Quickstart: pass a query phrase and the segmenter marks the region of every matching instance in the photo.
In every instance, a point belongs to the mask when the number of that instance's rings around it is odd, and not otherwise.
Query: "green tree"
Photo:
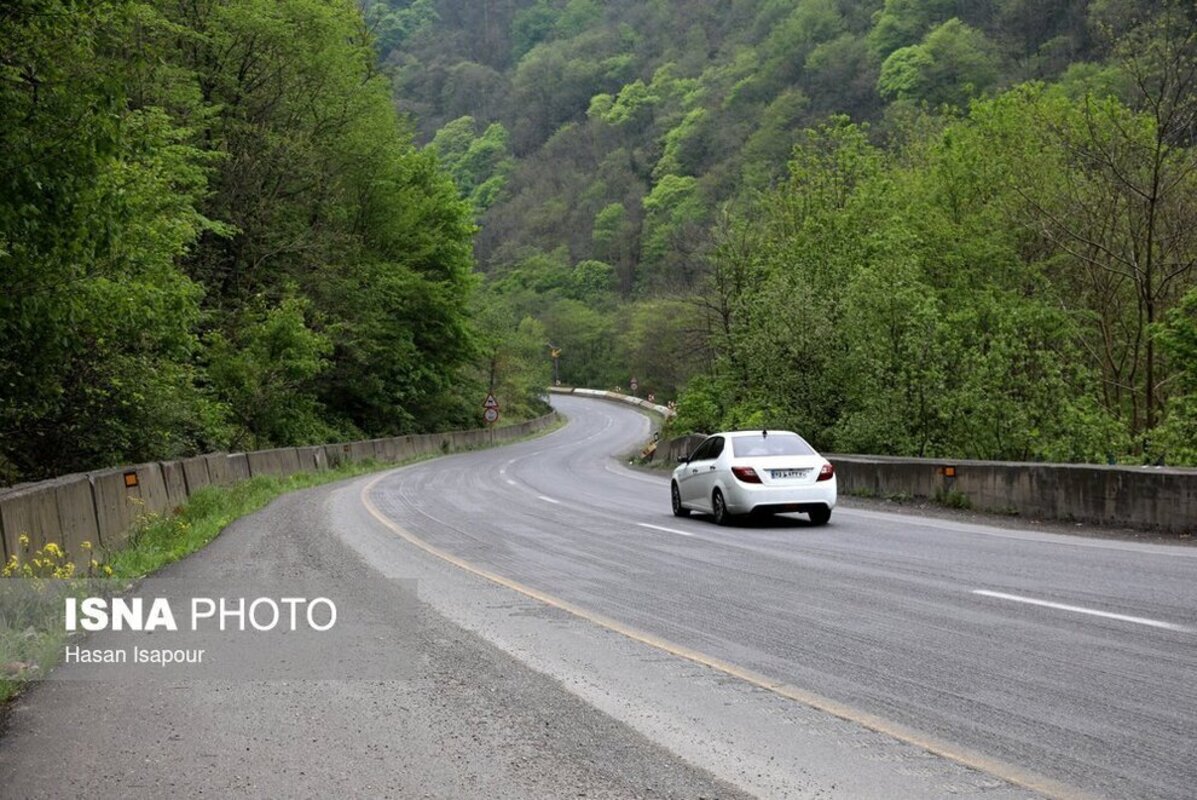
[[[947,104],[964,107],[971,98],[983,93],[995,83],[999,75],[995,48],[982,33],[953,18],[928,33],[921,44],[901,48],[893,52],[882,65],[877,88],[883,97],[927,102],[933,105]]]
[[[507,130],[499,123],[491,123],[481,135],[475,135],[476,123],[472,117],[465,116],[451,122],[437,132],[430,145],[457,184],[463,196],[468,199],[477,213],[483,212],[497,201],[507,183],[514,165],[509,148]]]
[[[870,45],[878,56],[885,58],[898,49],[916,44],[936,25],[954,16],[957,8],[957,0],[885,0],[884,8],[875,16],[875,24],[869,35]]]
[[[176,454],[220,440],[220,414],[195,391],[193,363],[201,289],[180,272],[175,264],[201,231],[217,228],[197,210],[208,162],[178,125],[159,109],[131,107],[128,89],[134,69],[124,58],[125,43],[137,27],[151,43],[161,24],[150,6],[129,2],[94,3],[84,10],[57,0],[30,0],[5,9],[0,35],[0,277],[0,479],[33,478],[126,460],[140,460]]]
[[[644,199],[645,217],[642,248],[643,272],[638,277],[639,286],[645,287],[666,282],[670,273],[676,274],[683,283],[692,280],[695,266],[692,259],[695,239],[699,234],[706,212],[697,181],[694,177],[670,175],[662,177]]]
[[[620,360],[630,375],[637,376],[642,397],[652,391],[660,402],[675,398],[689,377],[706,365],[705,326],[701,311],[693,302],[680,299],[660,298],[635,302],[623,310],[620,339]]]
[[[305,319],[309,304],[292,296],[283,300],[277,307],[266,309],[258,308],[242,312],[243,321],[237,328],[236,341],[214,332],[209,338],[207,374],[215,393],[230,408],[235,428],[229,445],[235,449],[253,449],[277,443],[302,444],[334,440],[337,432],[324,421],[324,410],[317,398],[314,377],[327,368],[332,346],[329,338],[311,329]]]
[[[471,287],[470,211],[431,154],[417,151],[392,108],[389,83],[378,72],[363,21],[350,0],[236,0],[212,6],[170,6],[178,24],[191,28],[180,54],[209,109],[200,138],[222,154],[203,211],[236,227],[233,237],[204,236],[185,262],[192,276],[208,288],[207,302],[215,328],[230,341],[241,341],[239,308],[259,302],[278,305],[291,287],[313,304],[313,317],[332,341],[331,365],[315,379],[320,403],[336,428],[380,435],[445,425],[456,376],[473,355],[466,317]]]
[[[1165,357],[1174,366],[1176,378],[1173,397],[1168,406],[1167,414],[1158,430],[1158,450],[1170,463],[1197,464],[1197,288],[1188,292],[1180,302],[1167,313],[1156,334]]]
[[[478,371],[476,396],[491,390],[500,401],[504,418],[518,420],[540,415],[548,410],[541,398],[550,382],[549,338],[543,323],[530,316],[522,316],[510,299],[493,290],[480,293],[475,309],[474,319],[478,334],[478,347],[483,358]],[[483,424],[481,403],[475,400],[476,425]]]

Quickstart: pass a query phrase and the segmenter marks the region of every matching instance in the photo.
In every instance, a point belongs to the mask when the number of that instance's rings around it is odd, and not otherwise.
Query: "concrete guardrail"
[[[555,387],[548,388],[551,394],[574,394],[579,396],[610,400],[640,407],[661,415],[667,419],[675,415],[675,411],[667,406],[652,403],[647,400],[614,392],[574,387]]]
[[[338,465],[372,459],[391,464],[418,456],[462,450],[488,443],[509,441],[544,429],[558,418],[555,412],[534,420],[502,428],[395,437],[365,441],[236,453],[214,453],[183,459],[112,468],[0,489],[0,548],[4,561],[21,550],[20,536],[29,536],[31,551],[50,543],[59,544],[74,561],[82,560],[84,541],[97,548],[110,549],[121,546],[141,517],[174,512],[191,495],[209,485],[226,486],[260,475],[286,476],[300,472],[323,471]]]

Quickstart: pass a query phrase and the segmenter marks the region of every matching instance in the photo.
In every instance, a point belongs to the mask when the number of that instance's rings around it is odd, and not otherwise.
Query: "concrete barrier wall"
[[[160,464],[156,463],[139,464],[132,467],[138,479],[136,488],[141,500],[141,513],[160,514],[173,509]]]
[[[63,477],[54,482],[54,498],[58,513],[60,535],[56,540],[67,553],[69,560],[82,565],[91,561],[83,546],[85,542],[94,548],[102,547],[91,482],[85,474]]]
[[[201,456],[181,460],[181,464],[188,495],[211,484],[211,480],[209,475],[207,458]]]
[[[680,457],[687,457],[707,436],[702,434],[692,434],[659,443],[653,457],[655,461],[668,464],[677,464]]]
[[[121,545],[144,506],[139,486],[127,486],[126,473],[137,474],[130,468],[116,468],[88,474],[94,502],[99,539],[102,546],[107,548]]]
[[[904,495],[928,499],[950,495],[953,501],[966,503],[973,508],[1036,518],[1062,520],[1182,533],[1197,531],[1197,469],[921,459],[904,459],[848,455],[828,455],[835,465],[841,491],[881,496]]]
[[[303,468],[296,448],[279,448],[267,450],[249,452],[245,454],[248,464],[250,477],[255,477],[261,475],[286,476],[300,472]]]
[[[304,447],[295,448],[298,458],[301,471],[325,471],[330,467],[324,446],[308,446]]]
[[[252,475],[248,460],[247,453],[234,453],[225,455],[226,472],[230,481],[229,485],[249,479]]]
[[[173,509],[178,507],[184,503],[188,496],[183,468],[180,461],[159,462],[168,501],[168,508]]]
[[[374,459],[376,455],[373,443],[369,441],[357,441],[348,444],[347,461],[354,463],[359,463]]]
[[[591,397],[625,403],[629,405],[633,405],[658,414],[667,418],[675,416],[676,412],[667,406],[655,404],[643,399],[614,392],[575,387],[550,387],[548,391],[552,394],[573,394],[585,397]]]
[[[229,470],[227,453],[214,453],[198,457],[204,459],[210,485],[221,486],[228,486],[235,482]]]
[[[214,453],[181,460],[139,464],[0,489],[0,553],[6,561],[12,554],[25,554],[19,537],[29,536],[29,554],[52,542],[62,547],[76,564],[86,562],[85,541],[97,549],[119,547],[142,516],[171,513],[191,495],[209,485],[228,486],[257,475],[285,476],[302,471],[322,471],[341,464],[373,459],[385,463],[401,462],[417,455],[438,454],[445,450],[461,450],[521,436],[543,429],[557,419],[555,412],[542,418],[494,430],[477,430],[407,436],[337,444],[237,453]]]
[[[49,541],[58,542],[61,537],[55,535],[60,526],[54,482],[47,482],[50,486],[39,483],[15,487],[0,496],[0,521],[5,533],[5,550],[7,555],[24,553],[18,539],[23,534],[29,538],[29,552],[40,548]]]

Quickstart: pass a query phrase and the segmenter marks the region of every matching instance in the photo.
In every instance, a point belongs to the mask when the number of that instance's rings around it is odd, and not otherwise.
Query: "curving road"
[[[560,396],[553,401],[572,421],[564,430],[538,442],[431,463],[384,479],[371,492],[379,511],[430,545],[480,568],[670,643],[804,692],[837,711],[1054,793],[1078,792],[1113,798],[1192,798],[1197,780],[1197,563],[1197,549],[1074,537],[840,508],[827,528],[808,527],[800,516],[724,529],[702,518],[676,520],[668,512],[667,479],[624,469],[611,456],[629,452],[648,436],[646,418],[615,404]]]
[[[612,798],[970,798],[1002,800],[1036,797],[1193,798],[1197,778],[1197,548],[1077,537],[840,507],[827,527],[813,529],[797,517],[729,528],[669,515],[666,477],[627,470],[617,460],[649,436],[649,420],[623,405],[558,396],[569,425],[541,439],[441,459],[289,495],[230,526],[210,547],[161,572],[161,578],[255,591],[309,585],[336,599],[340,613],[338,649],[287,664],[317,679],[268,679],[253,670],[234,678],[101,682],[79,667],[35,688],[11,707],[0,743],[0,795],[7,797],[184,797]],[[213,643],[210,661],[236,664],[272,656],[258,637]]]

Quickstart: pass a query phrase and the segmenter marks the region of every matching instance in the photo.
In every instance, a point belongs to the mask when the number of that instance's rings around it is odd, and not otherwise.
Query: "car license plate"
[[[810,469],[778,469],[776,470],[771,470],[771,475],[773,479],[777,480],[794,479],[803,478],[809,473]]]

